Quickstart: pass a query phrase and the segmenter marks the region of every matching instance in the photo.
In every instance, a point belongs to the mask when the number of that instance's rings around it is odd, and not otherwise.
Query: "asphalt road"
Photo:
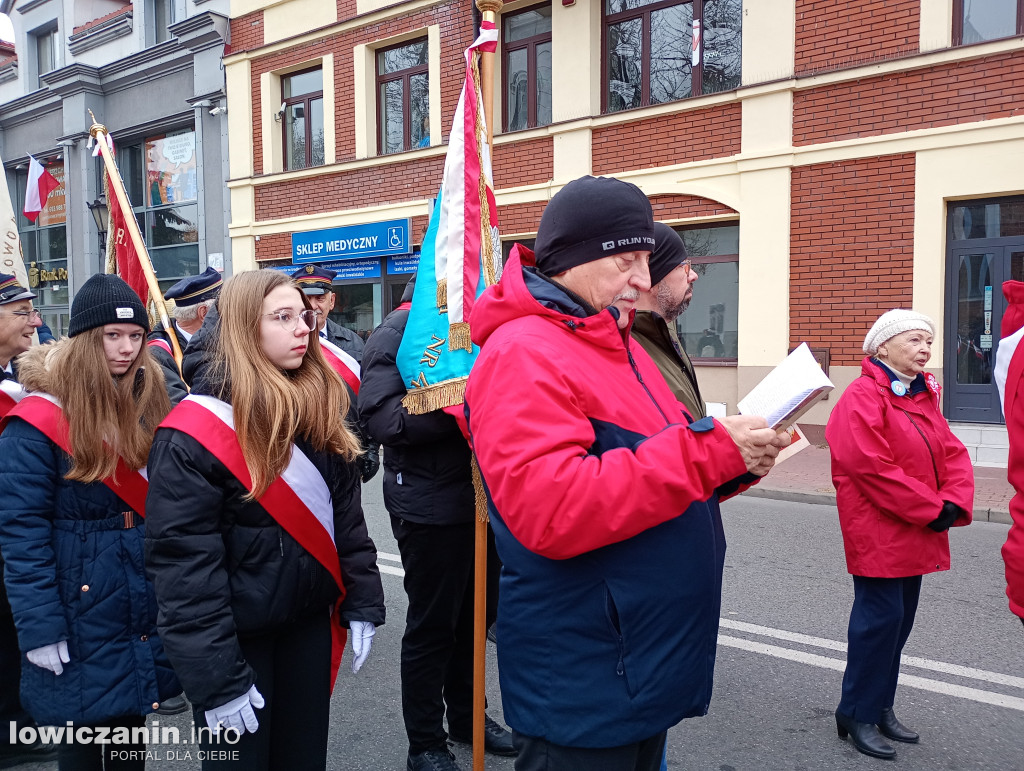
[[[921,745],[899,745],[896,763],[867,758],[837,738],[833,713],[839,697],[847,620],[853,594],[844,561],[835,507],[740,497],[723,506],[728,540],[721,629],[714,695],[708,717],[685,721],[669,731],[669,768],[718,771],[787,769],[813,771],[895,768],[906,770],[977,769],[1024,771],[1024,626],[1007,611],[999,550],[1008,527],[980,522],[952,532],[952,571],[925,577],[916,625],[907,645],[895,710],[904,722],[922,734]],[[343,667],[334,696],[329,769],[404,770],[407,750],[400,709],[399,650],[406,605],[396,547],[381,500],[379,478],[364,487],[364,510],[379,553],[388,610],[388,623],[378,631],[369,661],[356,676]],[[174,771],[199,768],[194,746],[156,747],[147,768]],[[488,644],[489,714],[501,720],[494,645]],[[472,767],[470,747],[456,744],[454,751],[465,769]],[[178,725],[186,738],[190,721],[180,717],[160,719],[163,726]],[[514,767],[510,760],[488,757],[487,768],[502,771]],[[54,765],[21,766],[41,771]]]

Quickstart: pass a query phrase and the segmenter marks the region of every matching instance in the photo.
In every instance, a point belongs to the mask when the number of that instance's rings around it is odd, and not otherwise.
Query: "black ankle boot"
[[[887,708],[882,711],[881,719],[877,725],[883,735],[892,740],[908,743],[919,743],[919,734],[903,725],[897,718],[891,708]]]
[[[835,715],[838,735],[843,740],[849,735],[856,749],[863,754],[883,759],[896,759],[896,752],[894,748],[886,743],[877,726],[873,724],[858,722],[836,711]]]

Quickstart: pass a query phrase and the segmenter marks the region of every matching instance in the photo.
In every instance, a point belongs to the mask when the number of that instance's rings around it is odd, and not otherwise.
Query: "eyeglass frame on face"
[[[5,313],[27,319],[32,320],[37,319],[41,319],[41,311],[37,309],[32,309],[28,311],[6,311],[0,310],[0,313]]]
[[[309,332],[315,331],[317,327],[317,312],[312,309],[306,309],[296,314],[294,321],[287,320],[281,316],[290,316],[294,312],[290,310],[280,310],[262,315],[272,319],[280,323],[287,331],[294,331],[297,327],[301,319]]]

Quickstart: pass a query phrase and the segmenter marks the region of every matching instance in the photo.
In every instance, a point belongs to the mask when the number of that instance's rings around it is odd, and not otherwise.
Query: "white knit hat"
[[[864,352],[872,356],[876,354],[880,346],[895,336],[904,332],[915,330],[925,330],[934,335],[935,331],[934,322],[928,316],[909,309],[893,309],[881,315],[872,326],[865,338],[863,346]]]

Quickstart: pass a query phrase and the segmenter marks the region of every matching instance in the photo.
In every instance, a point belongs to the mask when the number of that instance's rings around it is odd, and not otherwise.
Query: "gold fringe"
[[[414,389],[406,394],[402,401],[403,406],[407,409],[410,414],[419,415],[460,404],[464,401],[465,388],[467,378],[464,377]]]
[[[478,521],[485,523],[489,522],[489,518],[486,495],[481,474],[476,456],[473,453],[471,461],[472,477],[475,494],[476,512]]]
[[[436,297],[436,302],[439,315],[447,313],[447,278],[441,278],[437,280]]]
[[[472,342],[469,322],[457,322],[449,325],[448,347],[448,351],[465,350],[472,353]]]

